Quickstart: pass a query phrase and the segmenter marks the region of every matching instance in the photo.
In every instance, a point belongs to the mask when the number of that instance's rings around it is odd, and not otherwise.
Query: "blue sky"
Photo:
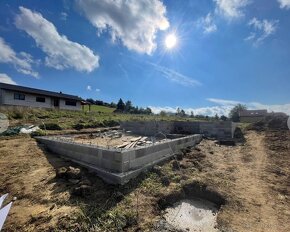
[[[174,111],[179,107],[197,114],[226,114],[233,105],[240,102],[253,109],[265,109],[290,113],[290,0],[165,0],[130,0],[126,1],[118,0],[62,0],[31,1],[2,0],[0,4],[0,81],[37,88],[63,92],[78,95],[84,98],[93,98],[115,103],[119,98],[132,101],[137,106],[150,106],[155,113],[161,110]],[[176,45],[169,49],[165,43],[167,36],[173,34],[176,38]]]

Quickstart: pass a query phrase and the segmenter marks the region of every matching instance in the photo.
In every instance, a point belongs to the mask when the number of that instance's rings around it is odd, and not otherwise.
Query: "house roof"
[[[77,100],[82,100],[82,98],[78,97],[78,96],[66,94],[55,92],[44,90],[32,88],[17,85],[13,85],[4,83],[0,83],[0,89],[10,90],[27,93],[42,95],[47,96],[62,98],[66,99]]]
[[[244,110],[239,112],[240,117],[256,117],[265,116],[267,115],[267,111],[266,109],[264,110]]]

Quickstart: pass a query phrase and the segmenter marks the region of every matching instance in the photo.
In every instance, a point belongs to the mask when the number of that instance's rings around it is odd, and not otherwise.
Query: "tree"
[[[125,109],[125,105],[122,99],[120,98],[117,104],[117,109],[118,111],[122,111],[122,113]]]
[[[167,116],[166,112],[162,110],[162,112],[161,110],[159,114],[162,118],[163,117]]]
[[[151,108],[147,107],[146,106],[145,113],[145,114],[150,115],[152,114],[152,112]]]
[[[96,100],[95,103],[97,105],[99,105],[103,106],[104,104],[104,102],[100,100]]]
[[[190,113],[190,117],[193,118],[194,118],[194,114],[192,110]]]
[[[180,115],[181,117],[185,117],[186,115],[185,111],[182,109],[181,108]]]
[[[89,98],[85,100],[91,104],[95,104],[95,102],[92,98]]]
[[[110,105],[111,108],[116,108],[118,106],[113,102],[111,102]]]
[[[216,119],[214,120],[219,120],[219,117],[216,113],[214,118]]]
[[[223,121],[227,121],[228,118],[225,116],[223,115],[219,118]]]
[[[247,107],[246,106],[241,104],[238,104],[232,108],[229,114],[229,116],[233,122],[239,122],[240,120],[239,112],[240,113],[242,111],[247,109]]]
[[[133,107],[132,102],[128,100],[125,104],[125,112],[130,112]]]

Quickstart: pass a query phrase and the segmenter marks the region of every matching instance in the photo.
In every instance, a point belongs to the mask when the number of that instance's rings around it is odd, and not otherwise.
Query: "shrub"
[[[10,115],[9,113],[9,118],[16,119],[23,119],[24,115],[23,112],[17,111],[13,111],[13,113],[12,111]]]
[[[104,120],[103,123],[103,125],[109,127],[118,126],[119,124],[119,122],[114,120]]]
[[[44,124],[43,124],[39,126],[41,128],[39,129],[46,130],[62,130],[62,126],[61,128],[58,124],[54,123],[46,123]]]
[[[84,124],[78,123],[72,126],[72,127],[77,130],[81,130],[81,129],[85,128]]]
[[[30,137],[41,136],[45,136],[46,134],[46,132],[40,129],[36,131],[35,131],[30,134],[32,136]]]

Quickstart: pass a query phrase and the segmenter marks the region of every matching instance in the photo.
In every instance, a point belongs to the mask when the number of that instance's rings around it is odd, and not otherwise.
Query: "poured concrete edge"
[[[179,151],[180,149],[195,145],[201,141],[202,137],[201,135],[191,135],[184,137],[175,139],[168,141],[160,142],[153,145],[124,150],[116,149],[109,149],[92,145],[76,143],[68,141],[56,139],[54,136],[50,136],[36,137],[37,141],[45,145],[50,150],[55,153],[60,155],[65,158],[88,168],[96,173],[107,182],[115,184],[124,184],[152,166],[165,160],[171,157]]]

